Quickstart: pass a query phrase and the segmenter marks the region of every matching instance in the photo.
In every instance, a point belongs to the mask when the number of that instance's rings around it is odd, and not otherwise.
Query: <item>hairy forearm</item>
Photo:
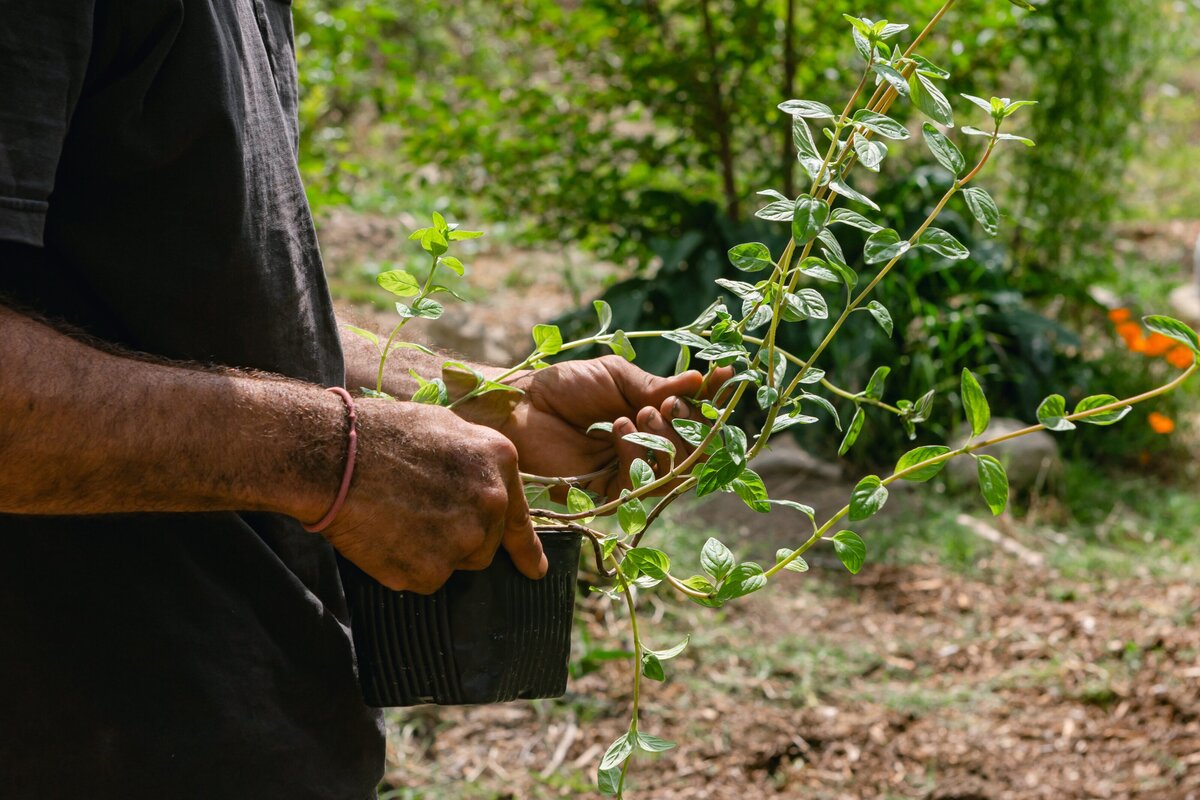
[[[315,386],[272,377],[171,365],[98,350],[4,306],[0,310],[0,512],[23,514],[83,514],[236,510],[281,512],[309,521],[319,516],[332,499],[345,448],[345,413],[339,399]]]

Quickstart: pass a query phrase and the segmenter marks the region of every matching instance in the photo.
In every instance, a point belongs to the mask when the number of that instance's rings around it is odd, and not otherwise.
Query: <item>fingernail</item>
[[[672,415],[677,418],[686,416],[686,409],[682,401],[678,398],[674,398],[672,404]]]

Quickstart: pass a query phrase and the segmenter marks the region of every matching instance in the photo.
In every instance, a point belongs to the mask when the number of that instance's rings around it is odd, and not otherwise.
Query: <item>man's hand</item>
[[[506,438],[492,429],[468,423],[447,409],[428,405],[364,399],[357,401],[360,446],[353,484],[345,505],[325,535],[339,552],[381,583],[392,589],[431,593],[441,586],[455,570],[478,570],[490,565],[497,548],[503,544],[521,573],[539,579],[547,570],[546,558],[532,526],[517,467],[517,448]]]
[[[709,397],[731,373],[721,369],[705,386],[702,374],[693,370],[667,379],[648,374],[617,355],[588,360],[567,362],[526,374],[512,383],[526,393],[499,430],[515,444],[523,471],[544,476],[567,477],[586,475],[617,463],[619,468],[589,482],[584,487],[604,497],[616,498],[621,488],[629,488],[628,469],[634,459],[648,455],[644,447],[622,440],[624,435],[637,431],[665,436],[673,442],[681,459],[692,450],[673,430],[671,419],[692,417],[693,409],[683,398],[695,397],[704,388]],[[595,422],[613,422],[612,434],[586,431]],[[666,459],[662,457],[657,472],[665,473]]]

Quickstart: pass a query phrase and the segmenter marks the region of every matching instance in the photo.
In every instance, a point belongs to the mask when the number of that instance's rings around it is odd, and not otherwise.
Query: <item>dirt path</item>
[[[654,641],[665,647],[687,629],[696,633],[688,653],[671,663],[667,685],[649,684],[642,729],[680,742],[680,749],[635,762],[633,797],[737,799],[770,796],[824,800],[859,798],[924,798],[943,800],[1004,800],[1109,798],[1200,799],[1200,588],[1191,583],[1136,580],[1090,584],[1065,582],[1048,572],[1017,571],[1008,561],[968,579],[931,566],[869,568],[853,580],[831,569],[817,569],[732,607],[719,627],[702,610],[665,604]],[[389,775],[395,787],[425,787],[413,797],[522,798],[584,796],[600,752],[622,730],[629,703],[625,663],[613,662],[571,684],[571,695],[559,702],[470,709],[427,709],[396,714]],[[615,621],[591,598],[587,624],[593,641],[621,646],[609,637]]]

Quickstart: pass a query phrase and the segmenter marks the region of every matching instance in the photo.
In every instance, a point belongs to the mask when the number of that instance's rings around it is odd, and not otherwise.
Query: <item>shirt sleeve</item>
[[[93,2],[86,0],[0,0],[0,105],[0,239],[41,247],[46,214],[50,203],[57,168],[70,121],[81,92],[91,50],[93,21]]]

